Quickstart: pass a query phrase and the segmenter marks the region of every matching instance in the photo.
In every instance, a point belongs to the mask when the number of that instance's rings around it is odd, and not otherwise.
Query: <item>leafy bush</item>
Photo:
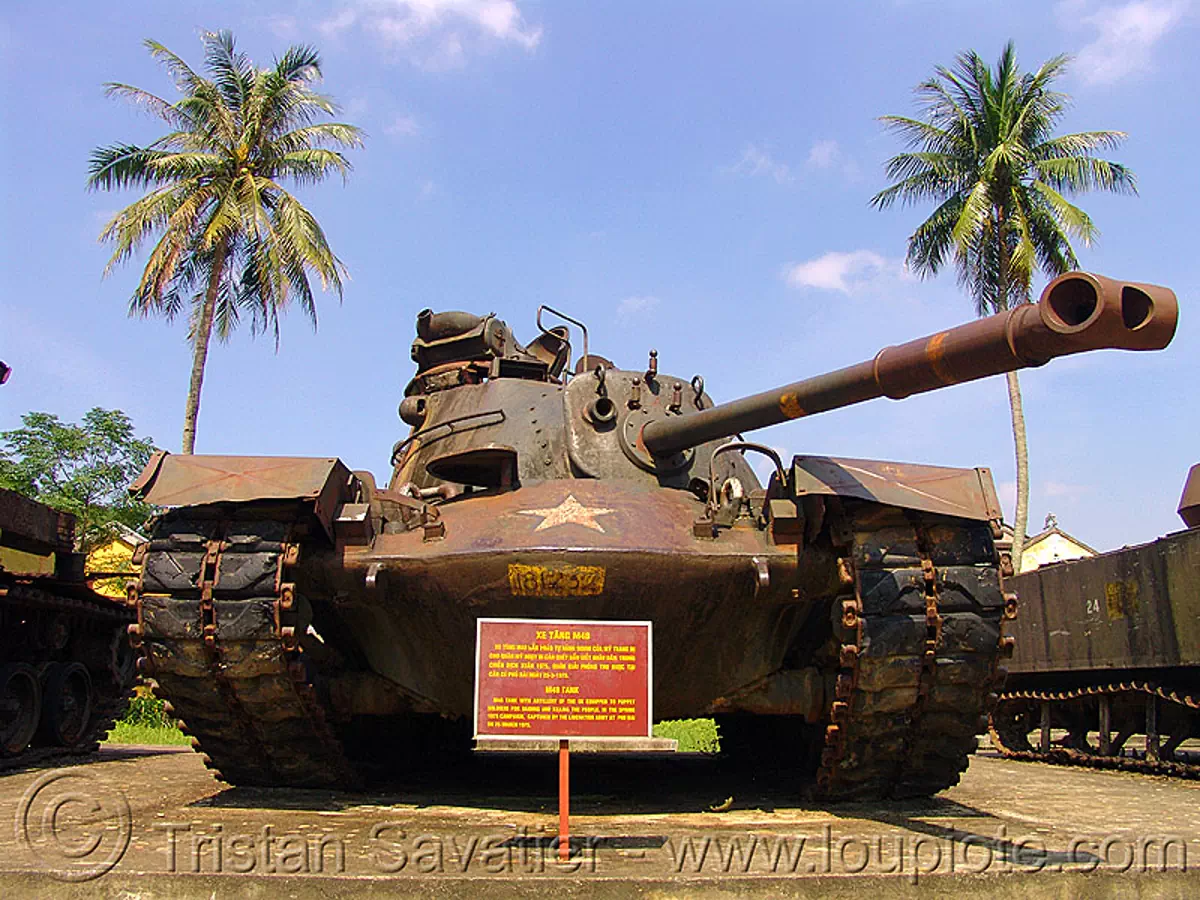
[[[166,714],[164,701],[149,693],[140,693],[131,699],[125,713],[119,721],[129,725],[142,726],[153,728],[176,728],[176,719]]]
[[[144,688],[139,688],[137,693],[130,701],[125,713],[116,723],[105,739],[107,743],[126,744],[179,745],[190,744],[190,738],[178,729],[175,717],[166,713],[164,702]]]
[[[718,753],[720,748],[718,728],[714,720],[705,718],[663,721],[654,725],[653,732],[654,737],[673,739],[678,741],[678,752]]]

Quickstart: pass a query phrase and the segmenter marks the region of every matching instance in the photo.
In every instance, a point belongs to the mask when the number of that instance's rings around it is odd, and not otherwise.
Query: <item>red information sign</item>
[[[475,715],[475,736],[497,738],[611,738],[649,737],[652,725],[651,674],[651,622],[626,622],[480,618],[477,625]]]

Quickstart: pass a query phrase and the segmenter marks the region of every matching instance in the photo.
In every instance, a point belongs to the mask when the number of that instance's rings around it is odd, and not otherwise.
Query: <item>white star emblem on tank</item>
[[[536,532],[567,524],[575,524],[602,533],[606,533],[600,523],[596,521],[596,517],[613,513],[613,508],[589,508],[579,503],[573,495],[569,495],[557,507],[541,509],[520,510],[517,514],[542,517],[542,521],[533,529]]]

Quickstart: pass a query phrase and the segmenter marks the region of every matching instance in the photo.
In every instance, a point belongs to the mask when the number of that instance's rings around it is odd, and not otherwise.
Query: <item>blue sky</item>
[[[101,279],[108,251],[96,242],[102,223],[133,196],[85,192],[87,156],[99,144],[148,141],[160,132],[156,122],[102,94],[103,81],[124,81],[170,96],[174,88],[140,44],[153,37],[199,67],[201,31],[228,28],[261,66],[294,42],[313,43],[324,56],[325,88],[370,136],[349,180],[299,190],[351,273],[343,304],[322,296],[317,334],[298,315],[285,320],[280,351],[243,333],[210,354],[199,424],[198,452],[337,456],[383,477],[391,444],[406,432],[395,411],[409,376],[414,316],[423,306],[497,312],[528,340],[537,304],[548,303],[588,322],[593,349],[629,367],[640,367],[653,346],[665,372],[702,375],[718,402],[871,357],[879,347],[964,321],[973,313],[951,274],[921,283],[901,268],[906,237],[930,209],[872,210],[867,199],[885,184],[882,162],[901,148],[876,117],[913,113],[912,87],[967,48],[993,61],[1010,37],[1027,69],[1062,51],[1076,57],[1060,86],[1075,98],[1063,130],[1119,129],[1130,137],[1113,156],[1137,172],[1140,196],[1084,196],[1102,235],[1095,247],[1078,249],[1084,268],[1118,277],[1167,284],[1181,296],[1181,324],[1172,348],[1157,354],[1100,353],[1061,361],[1022,376],[1031,452],[1031,531],[1052,511],[1065,529],[1103,550],[1181,528],[1175,509],[1187,468],[1200,458],[1195,386],[1200,380],[1200,331],[1193,308],[1200,279],[1200,168],[1194,160],[1200,129],[1193,85],[1200,82],[1199,3],[1182,0],[1026,2],[600,3],[451,0],[61,3],[9,1],[0,13],[3,101],[0,107],[0,354],[16,371],[0,393],[0,430],[33,409],[74,420],[91,406],[119,407],[162,446],[177,450],[190,361],[183,325],[126,318],[136,264]],[[882,400],[760,433],[782,451],[991,467],[1010,510],[1014,467],[1005,385],[997,378],[898,403]]]

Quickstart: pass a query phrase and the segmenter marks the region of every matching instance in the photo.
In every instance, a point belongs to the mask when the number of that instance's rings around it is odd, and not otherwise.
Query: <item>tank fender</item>
[[[990,471],[985,468],[959,468],[843,458],[796,456],[792,462],[792,479],[796,496],[817,495],[845,497],[961,518],[992,522],[998,528],[1002,513]]]
[[[128,489],[134,497],[154,505],[172,507],[245,502],[261,500],[307,500],[313,502],[313,512],[332,539],[332,524],[338,509],[347,498],[352,478],[349,470],[338,458],[196,455],[173,455],[163,450],[154,454],[143,471]]]

